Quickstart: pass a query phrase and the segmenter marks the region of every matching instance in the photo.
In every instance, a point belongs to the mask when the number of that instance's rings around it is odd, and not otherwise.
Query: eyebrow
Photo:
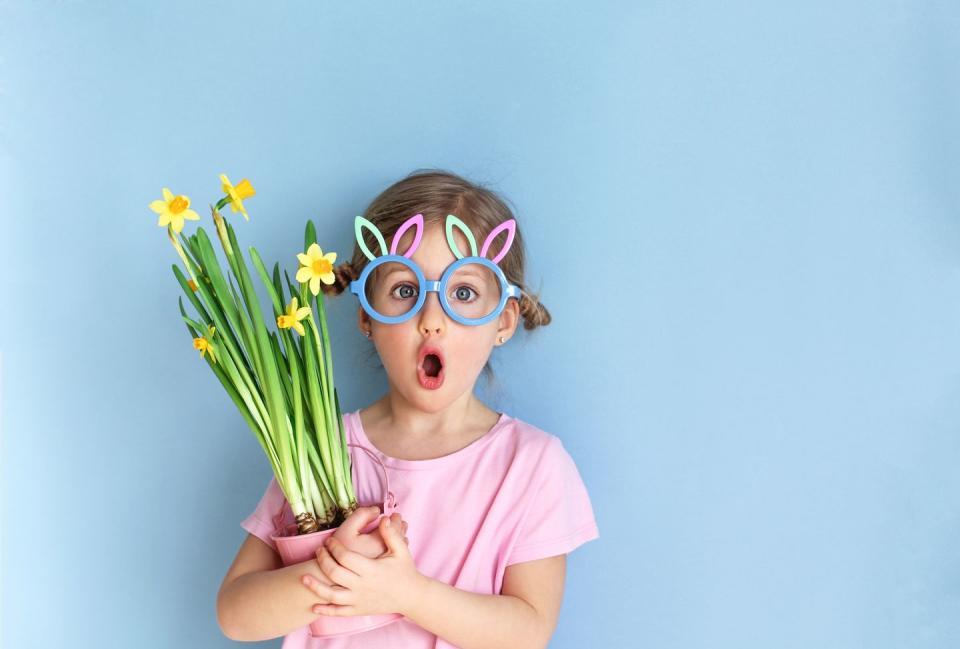
[[[384,275],[382,276],[385,278],[389,277],[397,273],[406,272],[411,272],[408,268],[404,267],[402,268],[396,268],[392,270],[391,270]]]
[[[480,279],[486,279],[484,275],[478,271],[470,270],[465,270],[463,271],[458,271],[458,272],[466,275],[470,275],[476,277]],[[409,268],[406,267],[402,268],[396,268],[388,272],[383,278],[387,278],[391,276],[396,273],[406,272],[410,272]]]

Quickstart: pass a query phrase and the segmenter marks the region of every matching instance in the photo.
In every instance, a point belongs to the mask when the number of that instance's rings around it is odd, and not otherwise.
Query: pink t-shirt
[[[389,457],[377,450],[364,434],[358,410],[343,414],[347,442],[367,447],[384,463],[398,511],[408,524],[409,549],[419,572],[469,592],[499,595],[506,566],[567,553],[599,535],[589,496],[574,462],[558,437],[504,413],[484,436],[452,454],[425,460],[406,460]],[[399,649],[449,649],[455,646],[403,617],[389,625],[351,636],[324,639],[311,637],[307,626],[285,635],[281,649],[342,649],[360,647],[387,647]],[[292,510],[273,477],[254,512],[240,524],[243,528],[276,549],[269,535],[275,532],[272,520],[283,507],[283,526],[294,521]],[[385,497],[383,469],[367,452],[349,446],[355,492],[360,505],[382,504]]]

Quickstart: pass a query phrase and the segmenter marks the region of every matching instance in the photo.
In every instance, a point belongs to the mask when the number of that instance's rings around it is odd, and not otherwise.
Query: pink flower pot
[[[335,532],[337,528],[333,528],[302,535],[297,535],[297,527],[295,523],[285,526],[279,533],[271,536],[285,566],[313,559],[325,540]],[[309,625],[310,635],[314,637],[333,637],[350,635],[367,631],[389,624],[403,617],[400,613],[335,617],[321,615]],[[394,512],[396,505],[393,493],[389,490],[389,478],[384,467],[386,497],[381,506],[381,515],[361,530],[365,534],[375,529],[384,516],[388,517]],[[274,519],[275,529],[279,528],[287,501]],[[383,466],[372,452],[361,445],[347,444],[366,451]]]

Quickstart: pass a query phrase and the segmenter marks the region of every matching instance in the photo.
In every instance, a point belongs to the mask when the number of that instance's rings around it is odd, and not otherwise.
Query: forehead
[[[426,277],[439,277],[446,268],[457,260],[447,241],[445,229],[442,224],[434,222],[426,226],[424,230],[416,251],[410,258],[419,266]],[[410,228],[401,239],[397,247],[397,254],[404,254],[413,242],[416,233]],[[452,233],[460,251],[464,254],[470,254],[469,242],[466,238],[458,229],[454,228]]]

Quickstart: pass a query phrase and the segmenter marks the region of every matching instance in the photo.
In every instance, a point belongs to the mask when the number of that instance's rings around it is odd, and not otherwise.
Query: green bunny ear
[[[355,217],[355,234],[357,242],[365,256],[371,261],[375,260],[379,256],[383,256],[388,254],[388,249],[385,240],[376,225],[362,216],[359,215]],[[376,255],[369,250],[363,236],[362,228],[367,228],[373,233],[379,244],[382,251],[380,255]]]
[[[448,214],[446,218],[446,235],[449,247],[454,254],[458,259],[462,259],[465,255],[460,251],[455,241],[452,228],[455,226],[462,231],[468,240],[471,254],[468,256],[477,256],[477,248],[475,238],[467,225],[456,216],[452,214]]]

